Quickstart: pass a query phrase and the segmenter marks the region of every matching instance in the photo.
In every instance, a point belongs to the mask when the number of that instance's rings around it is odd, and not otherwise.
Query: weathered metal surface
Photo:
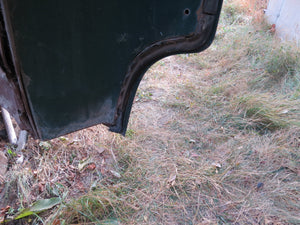
[[[2,62],[0,66],[6,67],[5,73],[10,70],[15,82],[8,82],[16,86],[14,93],[21,101],[14,103],[20,112],[25,112],[27,120],[19,123],[30,124],[29,132],[42,139],[50,139],[77,130],[101,123],[106,124],[113,132],[125,133],[134,96],[139,83],[147,69],[156,61],[169,55],[202,51],[210,45],[214,37],[221,8],[222,0],[188,0],[182,1],[164,0],[130,1],[112,0],[107,3],[97,0],[84,1],[80,0],[0,0],[4,29],[0,32],[5,34],[5,50],[11,55],[10,63],[5,63],[8,54],[0,55]]]
[[[36,133],[34,132],[32,124],[31,125],[24,106],[26,99],[24,98],[22,102],[22,96],[19,88],[21,84],[20,80],[17,79],[14,65],[14,61],[12,57],[12,50],[10,47],[8,34],[6,29],[7,25],[5,24],[4,17],[4,12],[1,6],[0,11],[0,106],[9,111],[10,113],[15,119],[22,129],[25,129],[29,131],[36,137]],[[0,2],[0,3],[2,7],[2,2]]]

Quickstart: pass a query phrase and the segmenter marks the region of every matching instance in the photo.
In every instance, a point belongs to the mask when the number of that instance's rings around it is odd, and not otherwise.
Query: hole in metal
[[[185,16],[186,15],[189,15],[190,13],[190,9],[186,8],[184,11]]]

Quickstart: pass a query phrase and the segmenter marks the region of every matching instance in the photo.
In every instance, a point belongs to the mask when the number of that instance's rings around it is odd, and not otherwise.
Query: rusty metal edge
[[[29,104],[28,97],[27,93],[24,87],[24,81],[22,75],[22,70],[16,52],[13,35],[13,31],[8,13],[7,0],[0,0],[0,9],[2,12],[3,19],[5,28],[4,27],[8,41],[8,45],[10,52],[11,60],[14,67],[11,71],[15,71],[12,75],[16,77],[18,83],[14,85],[16,87],[15,94],[22,100],[21,104],[20,102],[16,103],[21,105],[16,106],[25,112],[18,112],[21,114],[20,119],[18,122],[20,127],[29,131],[30,134],[35,138],[40,138],[41,136],[34,121],[33,115],[31,111],[31,108]],[[16,114],[11,114],[14,116]]]
[[[210,13],[206,13],[203,9],[204,3],[207,1],[203,1],[197,12],[197,24],[195,32],[187,36],[173,38],[157,42],[142,51],[132,62],[129,67],[122,86],[116,108],[114,122],[111,124],[104,124],[107,126],[114,132],[125,134],[130,113],[134,97],[139,84],[148,68],[162,58],[175,54],[200,52],[210,46],[214,37],[219,17],[219,13],[221,9],[223,1],[219,0],[219,5],[217,15],[214,15]],[[21,66],[17,56],[13,36],[13,32],[9,16],[7,13],[7,0],[0,0],[0,6],[2,10],[5,27],[9,42],[9,46],[13,61],[15,74],[18,81],[19,94],[21,98],[30,124],[30,128],[29,132],[33,135],[34,138],[41,138],[42,136],[34,121],[34,119],[28,99],[27,91],[24,87],[24,83]]]
[[[110,131],[116,132],[125,135],[131,109],[136,92],[140,82],[142,79],[145,73],[154,63],[163,58],[171,55],[178,54],[201,52],[210,46],[214,38],[223,2],[223,0],[219,0],[218,10],[217,10],[216,14],[208,13],[204,9],[206,1],[202,1],[197,11],[197,24],[195,32],[185,37],[177,37],[157,42],[142,51],[133,61],[130,66],[123,82],[118,101],[114,120],[114,124],[105,124],[110,127]]]

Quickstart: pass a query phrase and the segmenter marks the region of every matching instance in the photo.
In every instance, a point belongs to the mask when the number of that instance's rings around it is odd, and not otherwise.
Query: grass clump
[[[244,96],[238,99],[238,103],[236,107],[240,112],[244,118],[248,118],[249,126],[262,131],[268,131],[266,130],[273,131],[279,129],[281,129],[293,124],[293,123],[297,124],[297,120],[299,119],[299,111],[294,115],[292,115],[296,112],[290,111],[291,107],[287,101],[280,101],[280,99],[273,98],[269,96],[262,95],[258,96],[251,95],[249,96]]]
[[[49,217],[47,222],[51,223],[78,224],[87,224],[91,223],[102,224],[118,224],[120,220],[116,219],[124,216],[120,213],[125,210],[121,208],[125,205],[129,207],[127,203],[123,199],[119,197],[118,190],[113,186],[105,186],[104,189],[100,189],[94,190],[67,204],[57,213],[52,217]],[[128,207],[125,212],[129,213]]]
[[[272,78],[276,80],[282,80],[280,79],[285,78],[288,76],[293,76],[297,73],[299,73],[299,67],[300,59],[296,52],[291,50],[291,49],[292,48],[280,46],[282,47],[275,49],[269,53],[269,57],[271,57],[266,60],[266,70],[271,77]]]
[[[241,19],[243,15],[243,13],[242,12],[246,9],[241,6],[241,5],[234,1],[228,1],[228,4],[223,9],[223,18],[222,16],[223,22],[224,22],[229,25],[231,25],[242,21]]]

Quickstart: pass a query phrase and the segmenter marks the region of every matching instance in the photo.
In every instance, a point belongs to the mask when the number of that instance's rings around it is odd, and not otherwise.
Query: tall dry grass
[[[140,85],[133,107],[128,130],[125,138],[108,132],[102,125],[82,131],[45,143],[32,143],[24,154],[30,158],[26,174],[11,170],[11,177],[19,177],[17,182],[11,178],[11,185],[16,184],[18,188],[19,201],[25,206],[37,199],[60,195],[67,196],[61,204],[52,210],[31,219],[30,223],[61,224],[299,224],[300,176],[300,87],[299,50],[288,44],[278,42],[266,28],[256,25],[260,20],[252,10],[260,12],[263,1],[243,1],[226,1],[215,41],[211,47],[203,53],[173,56],[160,61],[150,68]],[[32,192],[33,199],[28,193],[29,188],[36,190]],[[86,162],[83,171],[78,168]],[[35,175],[29,179],[30,174]]]

